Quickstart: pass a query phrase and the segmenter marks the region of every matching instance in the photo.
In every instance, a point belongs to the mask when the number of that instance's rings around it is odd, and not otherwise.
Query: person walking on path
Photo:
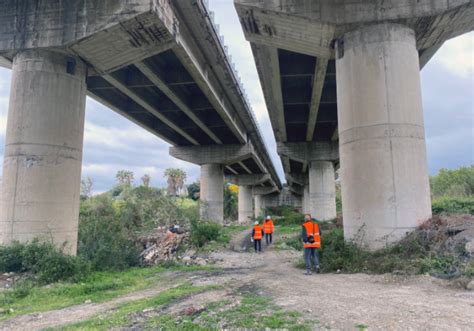
[[[304,258],[306,266],[306,275],[311,275],[312,263],[313,260],[316,269],[316,273],[320,273],[319,257],[319,253],[318,251],[321,247],[321,234],[319,224],[313,221],[310,214],[305,215],[304,223],[302,226],[302,234],[301,234],[304,247]]]
[[[271,216],[267,216],[265,220],[263,225],[264,233],[265,233],[266,245],[268,245],[272,243],[272,235],[274,231],[274,224],[272,218],[271,220]]]
[[[254,243],[254,246],[255,252],[261,252],[261,241],[263,237],[264,231],[262,226],[260,226],[258,221],[257,220],[254,224],[253,230],[252,233],[252,239]]]

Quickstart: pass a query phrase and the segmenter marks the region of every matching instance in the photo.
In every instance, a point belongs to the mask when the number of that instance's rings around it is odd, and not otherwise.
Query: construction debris
[[[143,246],[144,249],[140,255],[141,260],[143,265],[155,265],[170,262],[176,262],[188,265],[205,265],[209,263],[209,259],[197,256],[196,251],[190,248],[191,244],[189,238],[191,234],[187,231],[175,226],[170,228],[164,227],[159,227],[153,234],[138,238],[139,243]]]

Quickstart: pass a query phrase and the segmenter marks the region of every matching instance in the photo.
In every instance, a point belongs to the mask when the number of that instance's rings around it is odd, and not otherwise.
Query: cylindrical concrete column
[[[309,202],[309,185],[304,185],[303,189],[302,206],[302,213],[306,214],[309,213],[310,213]]]
[[[222,223],[224,218],[224,209],[223,205],[224,195],[224,186],[223,167],[219,164],[205,164],[201,166],[200,193],[200,210],[201,218],[205,220],[210,220],[220,222]]]
[[[252,191],[252,187],[247,185],[239,185],[238,204],[238,223],[245,224],[250,222],[253,215],[253,210]]]
[[[337,217],[336,208],[335,181],[335,172],[333,163],[330,161],[311,161],[309,168],[309,197],[308,205],[310,214],[318,220],[331,220]]]
[[[58,245],[65,244],[66,252],[76,254],[82,153],[84,124],[86,89],[86,67],[80,59],[57,53],[41,50],[30,50],[22,52],[15,56],[12,68],[12,79],[3,170],[2,197],[0,209],[0,243],[7,244],[14,240],[24,242],[37,238],[51,240]]]
[[[254,198],[254,217],[256,218],[260,216],[262,211],[262,202],[263,196],[261,195],[255,195]]]
[[[411,28],[395,24],[386,23],[361,28],[345,34],[343,49],[338,46],[336,63],[337,69],[337,89],[342,196],[345,237],[350,239],[361,236],[369,248],[375,249],[400,238],[406,233],[431,216],[431,208],[420,85],[419,60],[414,32]]]

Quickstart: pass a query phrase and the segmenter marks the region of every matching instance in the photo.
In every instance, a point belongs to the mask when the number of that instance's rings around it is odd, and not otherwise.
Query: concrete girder
[[[177,106],[200,128],[217,144],[222,144],[222,141],[202,122],[182,99],[172,90],[168,87],[163,78],[158,75],[156,71],[154,71],[147,65],[143,62],[138,62],[140,63],[135,63],[135,67],[160,89],[172,102]]]
[[[293,193],[298,195],[303,196],[304,192],[304,188],[302,187],[289,186],[289,190]]]
[[[252,174],[252,171],[241,161],[237,163],[249,174]]]
[[[268,174],[244,174],[242,175],[229,175],[225,177],[227,181],[234,183],[237,185],[242,186],[240,185],[249,186],[255,186],[271,180],[271,176]]]
[[[313,81],[313,86],[311,100],[311,105],[310,105],[307,128],[306,141],[311,142],[313,139],[319,109],[321,97],[326,75],[328,63],[328,59],[322,58],[318,58],[316,61],[316,66]]]
[[[283,99],[281,87],[281,83],[279,63],[278,52],[278,48],[257,44],[251,44],[252,49],[256,63],[257,70],[260,77],[268,77],[268,83],[263,91],[274,134],[278,141],[286,141],[287,139],[286,127],[283,108]]]
[[[254,156],[256,151],[251,143],[243,145],[212,145],[190,146],[173,146],[169,148],[170,155],[178,159],[199,165],[212,163],[217,164],[230,165]]]
[[[333,142],[309,142],[287,143],[282,143],[280,141],[277,145],[278,154],[300,162],[323,161],[335,161],[339,159],[339,148],[337,143]]]
[[[195,145],[199,145],[199,142],[187,133],[161,113],[156,107],[142,98],[135,92],[118,79],[111,75],[104,75],[103,78],[113,85],[119,90],[148,111],[161,121],[170,127],[190,142]]]

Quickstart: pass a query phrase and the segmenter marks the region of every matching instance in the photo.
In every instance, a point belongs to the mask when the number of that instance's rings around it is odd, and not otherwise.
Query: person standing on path
[[[271,220],[271,216],[267,216],[265,220],[263,225],[264,233],[265,233],[266,245],[268,245],[272,243],[272,235],[274,231],[274,224],[272,218]]]
[[[254,246],[255,252],[261,252],[261,241],[263,237],[264,231],[262,227],[263,226],[260,226],[258,221],[257,220],[254,224],[253,230],[252,233],[252,239],[254,243]]]
[[[306,275],[311,275],[312,260],[313,261],[316,269],[316,273],[320,273],[319,257],[319,253],[318,251],[321,247],[321,234],[319,224],[313,221],[310,214],[305,215],[304,223],[302,226],[302,234],[301,234],[304,247],[304,258],[306,266]]]

